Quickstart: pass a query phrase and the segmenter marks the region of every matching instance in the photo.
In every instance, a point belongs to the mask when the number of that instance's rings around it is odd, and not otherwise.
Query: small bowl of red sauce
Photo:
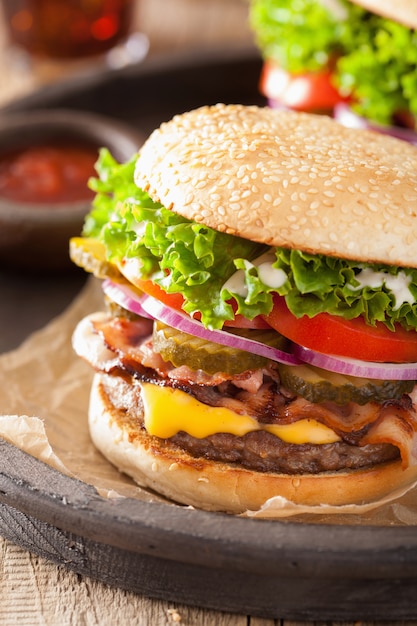
[[[128,161],[140,148],[141,138],[137,131],[113,119],[82,111],[58,109],[0,116],[0,268],[5,266],[38,271],[54,271],[72,267],[68,252],[69,238],[81,232],[85,216],[90,209],[94,195],[88,186],[88,180],[97,174],[94,167],[101,147],[107,147],[119,162]]]

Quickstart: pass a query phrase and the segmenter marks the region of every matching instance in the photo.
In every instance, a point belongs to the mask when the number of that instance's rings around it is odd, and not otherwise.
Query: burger
[[[372,503],[413,483],[417,477],[417,209],[417,147],[371,131],[351,130],[324,116],[252,106],[217,104],[177,115],[153,132],[129,163],[118,164],[107,151],[101,151],[97,177],[91,183],[97,195],[81,236],[70,240],[71,259],[101,279],[107,306],[81,320],[73,334],[74,350],[95,369],[88,422],[93,442],[108,460],[139,483],[174,501],[205,509],[236,513],[258,509],[275,495],[304,506]]]
[[[387,132],[417,144],[416,124],[417,116],[417,65],[415,55],[417,43],[417,4],[406,0],[252,0],[250,6],[250,22],[264,60],[260,81],[260,90],[271,106],[331,114],[345,125],[355,127],[371,127],[382,132]]]

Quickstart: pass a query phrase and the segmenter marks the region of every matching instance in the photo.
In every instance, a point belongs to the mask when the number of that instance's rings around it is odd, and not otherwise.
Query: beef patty
[[[182,431],[169,439],[159,440],[163,445],[172,449],[178,448],[197,458],[235,464],[253,471],[292,474],[331,472],[342,470],[362,469],[399,458],[399,449],[389,444],[369,444],[361,447],[343,441],[327,444],[293,444],[285,442],[274,435],[263,430],[248,433],[241,437],[226,433],[218,433],[201,439],[193,437]],[[122,429],[127,430],[131,441],[135,440],[135,435],[144,429],[143,403],[141,398],[140,387],[126,377],[112,374],[103,376],[103,388],[111,403],[118,411],[117,421]]]

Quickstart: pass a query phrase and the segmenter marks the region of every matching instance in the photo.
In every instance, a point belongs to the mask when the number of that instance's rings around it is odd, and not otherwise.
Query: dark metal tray
[[[417,529],[413,527],[392,527],[301,523],[293,520],[281,521],[255,520],[130,499],[114,501],[101,498],[92,487],[59,473],[0,439],[0,533],[11,541],[80,573],[119,587],[158,598],[227,611],[273,618],[321,620],[366,619],[417,619]],[[261,61],[251,49],[227,54],[216,51],[207,56],[188,58],[152,59],[132,68],[73,80],[52,86],[8,106],[3,111],[31,111],[37,108],[74,108],[99,112],[128,122],[145,134],[173,115],[203,104],[219,102],[263,103],[257,91]],[[15,347],[27,334],[46,323],[69,303],[84,283],[84,275],[75,270],[64,281],[62,276],[15,274],[0,269],[0,327],[13,330],[0,336],[0,352]]]

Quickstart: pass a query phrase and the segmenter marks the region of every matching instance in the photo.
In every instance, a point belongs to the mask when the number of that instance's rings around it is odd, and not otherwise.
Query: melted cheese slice
[[[161,387],[148,383],[141,383],[141,393],[144,405],[144,422],[147,432],[151,435],[161,438],[170,438],[182,430],[195,438],[203,438],[218,433],[228,433],[238,436],[242,436],[250,432],[258,430],[266,430],[288,443],[297,444],[302,444],[306,443],[319,444],[333,443],[340,440],[337,434],[331,429],[313,419],[303,419],[291,424],[282,425],[270,424],[262,424],[248,415],[240,415],[229,409],[222,407],[211,407],[204,404],[183,391],[166,387]]]

